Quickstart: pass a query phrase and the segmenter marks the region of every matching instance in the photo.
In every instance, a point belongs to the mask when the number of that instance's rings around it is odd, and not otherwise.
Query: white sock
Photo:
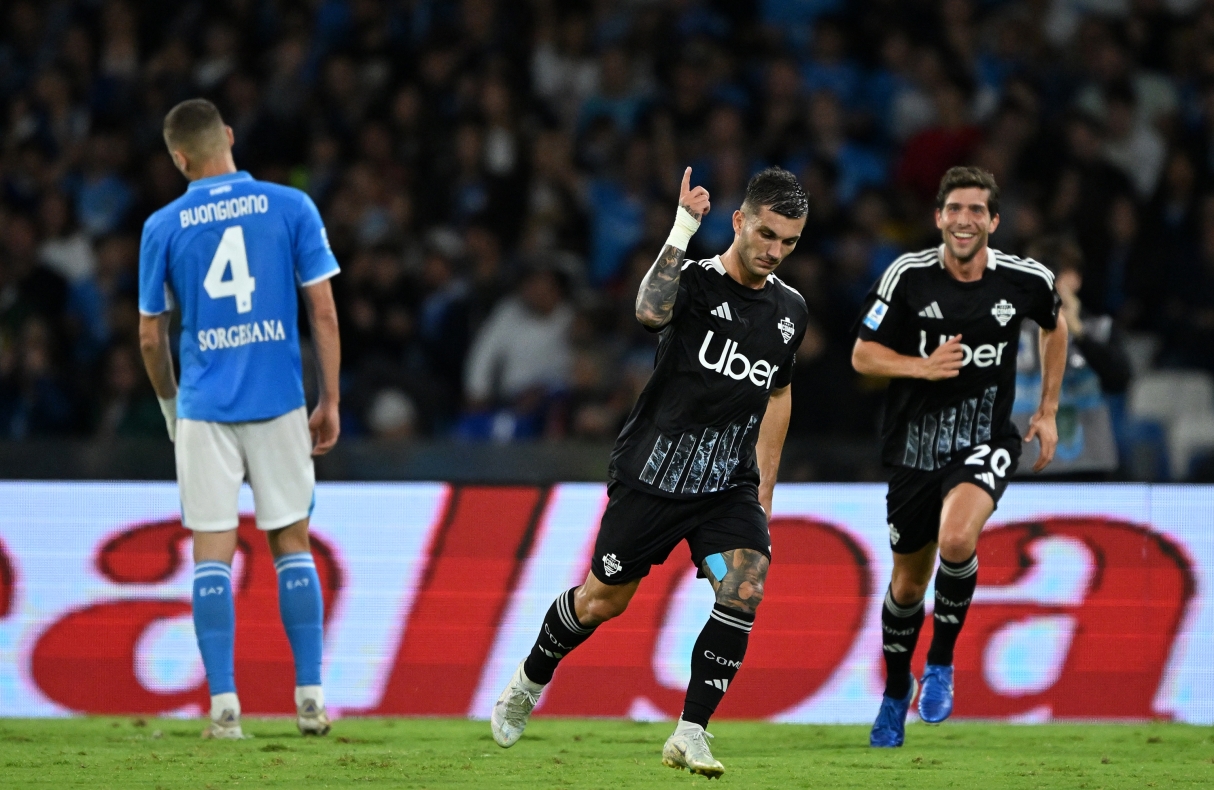
[[[314,701],[318,708],[324,709],[324,694],[323,687],[319,685],[309,685],[295,687],[295,702],[297,707],[301,705],[305,700],[310,699]]]
[[[690,722],[680,719],[677,724],[675,734],[682,734],[699,731],[704,731],[704,728],[700,725],[696,723]]]
[[[239,717],[241,713],[241,709],[237,694],[234,692],[228,692],[211,696],[211,718],[217,721],[225,710],[233,710],[236,716]]]

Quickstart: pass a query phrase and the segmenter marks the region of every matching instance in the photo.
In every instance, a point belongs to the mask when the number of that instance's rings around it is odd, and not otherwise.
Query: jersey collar
[[[212,188],[218,185],[252,180],[252,176],[246,171],[239,171],[235,173],[214,176],[196,180],[190,183],[187,188],[187,192],[197,189]]]
[[[997,257],[998,251],[990,248],[988,244],[987,250],[988,251],[986,268],[992,270],[997,269]],[[945,268],[944,262],[945,246],[943,243],[937,249],[937,255],[938,263],[941,269]]]
[[[730,276],[723,263],[719,254],[707,260],[712,269],[718,272],[726,283],[726,286],[739,295],[748,299],[760,299],[767,293],[767,289],[773,286],[770,274],[764,283],[763,288],[753,289],[739,283]]]

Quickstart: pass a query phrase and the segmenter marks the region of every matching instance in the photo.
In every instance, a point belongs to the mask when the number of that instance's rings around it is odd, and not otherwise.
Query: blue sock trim
[[[193,618],[198,645],[205,669],[211,695],[235,692],[234,668],[235,618],[230,566],[223,562],[207,561],[195,565],[192,599]]]

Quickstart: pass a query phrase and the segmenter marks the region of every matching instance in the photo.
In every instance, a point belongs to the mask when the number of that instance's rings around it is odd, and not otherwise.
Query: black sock
[[[747,648],[749,635],[756,615],[715,603],[710,617],[696,641],[691,659],[691,676],[681,719],[705,727],[740,667]]]
[[[978,560],[976,553],[968,559],[960,563],[952,563],[941,557],[935,580],[934,632],[927,658],[928,664],[952,666],[954,647],[965,620],[977,584]]]
[[[557,596],[546,614],[537,640],[524,664],[524,672],[531,681],[540,684],[546,684],[551,681],[554,672],[560,660],[571,651],[590,637],[595,628],[582,625],[577,618],[574,603],[574,587]]]
[[[882,611],[882,644],[887,673],[885,696],[897,699],[904,699],[910,691],[910,665],[925,615],[922,600],[907,606],[899,605],[892,596],[892,590],[888,589]]]

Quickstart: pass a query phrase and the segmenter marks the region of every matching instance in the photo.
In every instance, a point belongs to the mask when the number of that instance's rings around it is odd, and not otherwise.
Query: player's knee
[[[619,616],[625,611],[629,603],[628,599],[615,596],[589,598],[586,602],[586,610],[585,617],[579,617],[583,625],[596,626],[606,621]]]
[[[268,531],[266,536],[274,556],[281,556],[285,554],[304,553],[311,552],[306,519],[280,529]]]
[[[951,562],[962,562],[971,557],[976,549],[976,542],[967,535],[959,531],[955,533],[941,532],[939,544],[939,553],[941,557]]]
[[[905,574],[895,574],[891,581],[890,588],[895,601],[899,606],[910,606],[924,599],[928,585],[927,581],[920,581]]]

